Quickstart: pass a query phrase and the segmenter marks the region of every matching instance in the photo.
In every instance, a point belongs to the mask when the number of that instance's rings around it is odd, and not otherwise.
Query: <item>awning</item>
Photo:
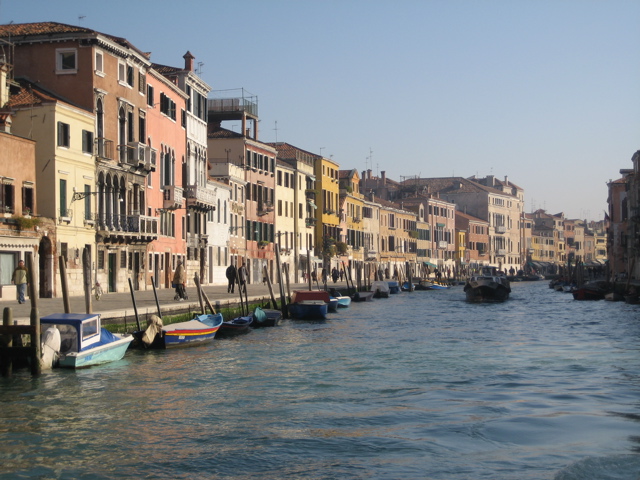
[[[434,268],[437,268],[437,265],[433,264],[429,262],[426,261],[422,263],[424,264],[422,265]]]
[[[316,181],[316,177],[313,175],[307,174],[307,176],[306,174],[307,178],[313,181]]]
[[[309,200],[307,201],[309,205],[315,209],[317,209],[317,205],[311,200]]]

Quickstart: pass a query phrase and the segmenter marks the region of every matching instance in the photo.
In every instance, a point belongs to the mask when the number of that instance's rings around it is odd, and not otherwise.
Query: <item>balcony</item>
[[[60,223],[70,223],[73,217],[73,210],[69,209],[59,209],[58,212],[58,218]]]
[[[98,230],[102,232],[102,236],[105,242],[120,242],[124,240],[133,241],[148,242],[156,239],[158,235],[158,218],[136,214],[132,215],[116,214],[98,214]]]
[[[150,172],[156,171],[157,161],[157,150],[153,148],[147,146],[145,152],[145,162],[144,169]]]
[[[212,98],[207,100],[207,107],[210,114],[230,114],[245,113],[257,117],[258,115],[258,107],[257,96],[251,94],[243,89],[238,89],[238,96],[234,97],[220,98]],[[212,96],[221,95],[228,95],[229,91],[215,91],[210,93]]]
[[[187,200],[187,207],[190,207],[206,211],[215,209],[216,195],[214,191],[198,185],[189,185],[184,190],[184,196]]]
[[[95,153],[98,159],[107,160],[114,160],[114,142],[105,138],[99,137],[95,139]]]
[[[118,153],[118,161],[121,166],[125,166],[138,167],[138,149],[130,145],[117,145]]]
[[[171,185],[164,186],[163,199],[163,209],[172,209],[181,208],[183,205],[184,196],[183,195],[183,188]]]
[[[449,245],[447,241],[442,240],[437,242],[437,248],[440,249],[447,249],[448,245]]]
[[[506,249],[498,249],[496,255],[499,256],[506,256],[507,252]]]
[[[495,232],[499,234],[503,234],[506,233],[506,227],[504,226],[496,226],[495,228]]]
[[[205,248],[208,243],[208,235],[202,234],[189,234],[187,240],[187,247],[194,248]]]
[[[259,202],[258,205],[258,210],[257,214],[258,216],[262,216],[267,214],[273,212],[274,210],[273,204],[270,202]]]
[[[312,227],[316,225],[316,218],[311,217],[307,217],[305,220],[305,223],[307,227]]]

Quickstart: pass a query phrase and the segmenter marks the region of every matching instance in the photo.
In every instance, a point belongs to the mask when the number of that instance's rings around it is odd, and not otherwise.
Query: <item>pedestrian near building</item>
[[[12,283],[16,284],[17,290],[18,301],[20,304],[24,304],[26,300],[25,299],[26,290],[28,282],[27,271],[23,260],[20,260],[17,267],[14,271],[12,277]]]
[[[176,269],[174,273],[173,282],[175,288],[176,294],[175,299],[181,301],[187,298],[185,289],[186,285],[186,271],[183,264],[181,260],[178,260]]]
[[[238,272],[238,275],[240,287],[240,291],[245,293],[246,295],[246,285],[248,278],[248,272],[246,267],[243,263]]]
[[[227,267],[225,275],[228,280],[228,293],[234,293],[234,289],[236,281],[237,273],[236,267],[234,266],[232,261],[232,263]]]
[[[335,284],[340,276],[338,271],[337,268],[334,267],[332,271],[332,279]]]

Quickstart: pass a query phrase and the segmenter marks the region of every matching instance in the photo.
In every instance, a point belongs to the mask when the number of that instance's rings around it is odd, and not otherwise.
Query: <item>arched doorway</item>
[[[39,268],[39,298],[53,298],[53,254],[51,240],[47,237],[42,237],[42,238],[39,244],[38,254]]]

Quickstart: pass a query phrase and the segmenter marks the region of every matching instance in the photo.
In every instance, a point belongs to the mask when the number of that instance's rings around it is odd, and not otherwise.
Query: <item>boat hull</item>
[[[322,320],[326,318],[328,310],[328,305],[326,302],[318,301],[305,301],[297,303],[292,303],[288,305],[288,312],[292,318],[300,320]]]
[[[476,287],[465,288],[466,300],[470,302],[502,302],[507,300],[510,294],[509,290],[501,286],[493,287],[481,285]]]
[[[223,338],[235,336],[244,334],[249,332],[250,328],[249,328],[253,321],[253,316],[247,316],[245,317],[238,317],[227,322],[223,322],[220,327],[216,334],[215,338]]]
[[[125,337],[119,337],[116,341],[78,352],[73,352],[60,357],[58,365],[61,367],[78,369],[79,368],[85,368],[115,361],[121,360],[134,337],[130,335]]]
[[[338,301],[338,308],[347,308],[350,306],[351,302],[351,297],[347,296],[339,296],[337,297],[336,297]]]
[[[187,347],[203,345],[212,341],[224,320],[220,313],[215,315],[201,315],[190,321],[173,324],[163,327],[162,332],[163,345],[166,349]]]
[[[352,296],[352,300],[353,302],[357,302],[372,301],[374,297],[375,292],[369,291],[366,291],[362,292],[357,292]]]
[[[252,328],[272,327],[279,324],[283,317],[281,310],[269,309],[260,309],[265,315],[256,316],[254,311],[253,323],[251,325]]]

